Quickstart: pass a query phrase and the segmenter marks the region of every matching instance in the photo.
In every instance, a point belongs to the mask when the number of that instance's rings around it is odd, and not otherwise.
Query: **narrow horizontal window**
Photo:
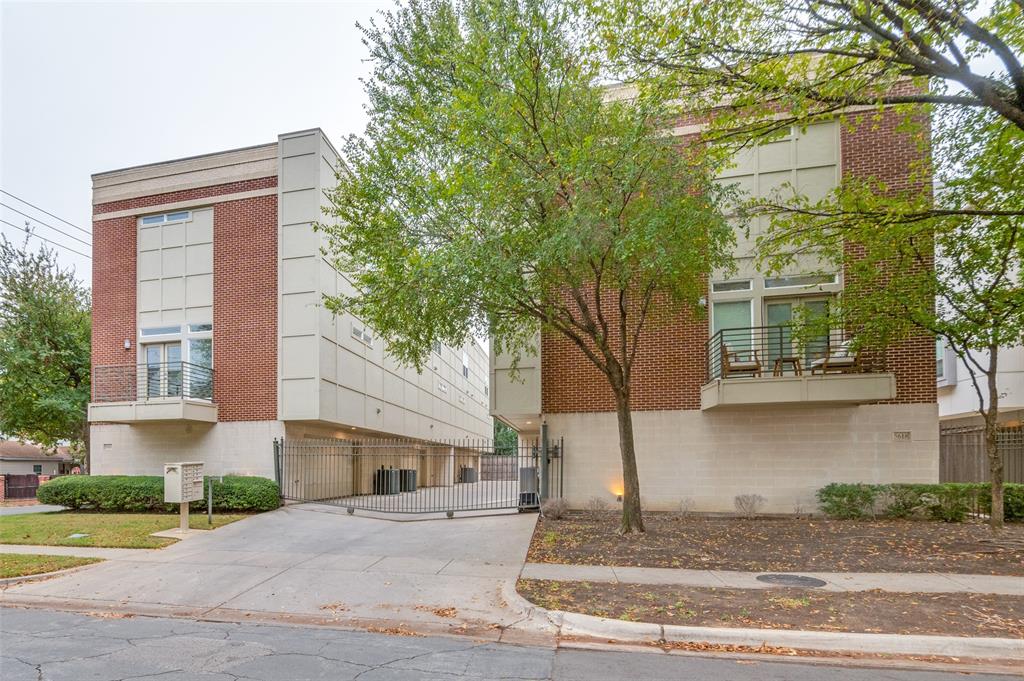
[[[141,336],[153,336],[160,335],[179,334],[181,331],[181,326],[166,326],[162,327],[155,327],[143,328],[141,332]]]
[[[824,284],[832,284],[836,283],[836,274],[809,274],[807,275],[800,275],[784,276],[765,279],[765,288],[780,288],[787,287],[808,286]]]
[[[185,211],[181,212],[178,212],[166,214],[166,219],[168,222],[175,221],[183,221],[189,219],[190,215],[190,211]]]
[[[752,289],[752,284],[751,280],[739,280],[741,281],[717,282],[712,284],[712,291],[717,292],[748,291]]]
[[[212,331],[212,324],[208,323],[203,324],[188,324],[188,331],[191,333],[207,332]]]
[[[145,225],[159,224],[165,222],[166,215],[155,215],[151,216],[147,216],[142,218],[142,223]]]

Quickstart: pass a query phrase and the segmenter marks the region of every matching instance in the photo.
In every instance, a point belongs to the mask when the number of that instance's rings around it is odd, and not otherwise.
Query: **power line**
[[[91,236],[91,231],[82,228],[31,203],[5,190],[0,189],[0,193],[5,194],[59,221],[84,233]]]
[[[0,219],[1,222],[21,231],[26,232],[29,236],[34,237],[51,244],[65,249],[71,252],[91,260],[91,256],[59,243],[37,234],[26,228],[14,224],[6,220]]]
[[[0,205],[13,211],[32,221],[49,228],[59,233],[75,240],[87,246],[91,246],[91,243],[85,241],[75,236],[41,221],[34,217],[20,210],[0,201]]]

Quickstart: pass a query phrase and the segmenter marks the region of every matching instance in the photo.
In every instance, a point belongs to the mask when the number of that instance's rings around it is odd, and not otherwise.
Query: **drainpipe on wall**
[[[549,461],[548,438],[548,427],[546,423],[541,423],[541,437],[540,486],[540,497],[542,501],[547,499],[549,495]]]

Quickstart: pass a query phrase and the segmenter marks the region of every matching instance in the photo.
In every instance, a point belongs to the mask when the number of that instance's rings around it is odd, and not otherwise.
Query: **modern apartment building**
[[[766,276],[754,266],[755,240],[765,227],[764,221],[752,223],[749,238],[738,230],[735,274],[715,273],[709,282],[704,310],[650,330],[641,345],[633,379],[634,428],[643,505],[650,509],[675,510],[683,503],[699,511],[732,511],[735,495],[758,494],[765,498],[765,511],[785,513],[815,509],[815,490],[830,482],[933,482],[938,480],[939,435],[933,338],[921,334],[867,358],[848,353],[848,335],[840,329],[805,344],[797,342],[788,325],[802,310],[812,314],[823,309],[844,290],[844,271],[821,276],[819,263],[807,259],[785,274]],[[573,344],[552,333],[538,338],[536,356],[524,358],[514,380],[508,357],[491,355],[491,413],[522,433],[534,435],[543,423],[550,438],[563,438],[564,494],[571,505],[580,507],[595,495],[614,505],[621,490],[621,468],[613,396],[605,380]],[[923,153],[916,142],[898,129],[899,115],[871,112],[853,116],[849,124],[824,121],[743,153],[722,179],[757,197],[788,186],[813,199],[822,196],[846,176],[883,178],[891,188],[930,191],[926,184],[911,185],[909,164]],[[683,126],[674,131],[681,136],[699,132],[698,126]]]
[[[274,143],[101,173],[93,175],[93,394],[89,409],[93,474],[158,474],[166,461],[204,461],[207,473],[274,476],[273,443],[274,438],[334,437],[339,438],[403,437],[428,441],[491,436],[486,352],[474,341],[460,348],[438,347],[422,373],[394,361],[372,331],[351,315],[334,315],[322,305],[323,296],[352,291],[349,280],[322,256],[323,239],[312,224],[323,218],[324,190],[333,187],[339,157],[320,129],[281,134]]]
[[[979,398],[972,384],[969,370],[964,361],[959,359],[954,352],[940,341],[937,345],[936,372],[940,421],[944,428],[978,426],[983,422],[979,414]],[[1020,427],[1024,422],[1024,346],[1000,347],[999,356],[1000,369],[997,375],[997,385],[1000,393],[999,404],[1000,422],[1007,427]],[[986,379],[980,372],[978,376],[983,396],[987,397]],[[976,358],[984,367],[989,359],[984,353],[975,353]]]

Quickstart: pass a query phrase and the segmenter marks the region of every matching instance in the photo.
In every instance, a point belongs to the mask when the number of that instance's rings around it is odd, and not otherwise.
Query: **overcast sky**
[[[364,95],[358,79],[367,73],[366,52],[355,24],[392,5],[390,1],[311,3],[90,3],[0,2],[0,188],[83,229],[91,230],[91,173],[274,141],[279,133],[320,126],[336,145],[344,135],[362,132]],[[0,213],[3,234],[18,238],[25,219],[15,209],[39,218],[32,222],[39,235],[88,254],[91,248],[50,228],[54,227],[89,242],[88,235],[0,193]],[[82,280],[90,282],[90,260],[58,247],[63,262],[74,266]]]

